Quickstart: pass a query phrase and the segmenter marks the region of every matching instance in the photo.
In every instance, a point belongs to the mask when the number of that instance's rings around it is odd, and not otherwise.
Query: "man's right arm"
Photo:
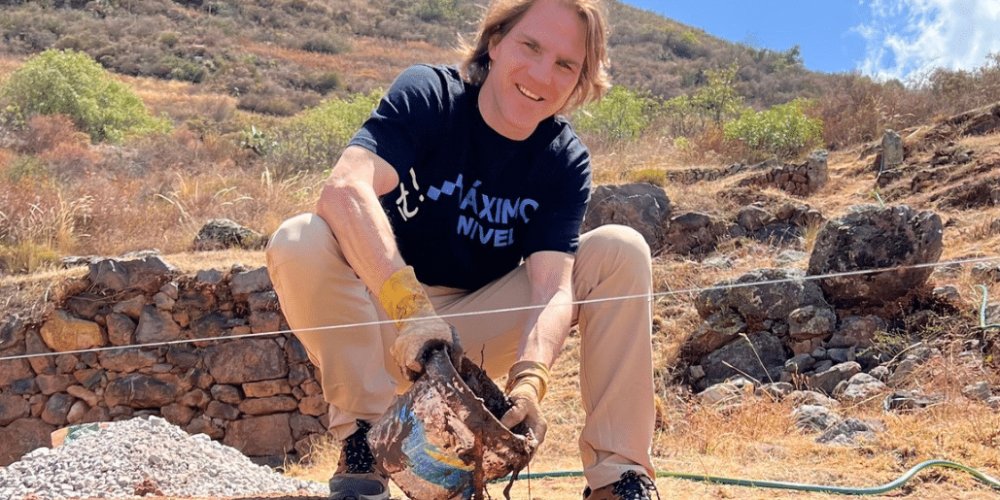
[[[413,381],[422,371],[424,355],[427,349],[447,345],[453,362],[457,368],[463,355],[459,339],[455,331],[437,315],[412,269],[406,266],[399,250],[389,221],[379,201],[379,197],[393,190],[399,181],[398,175],[390,164],[373,152],[358,146],[349,146],[339,159],[321,192],[316,209],[317,214],[324,219],[338,241],[347,261],[400,329],[400,334],[391,349],[391,353],[405,375]]]
[[[379,201],[379,197],[391,191],[398,184],[399,178],[392,166],[373,152],[358,146],[349,146],[343,153],[333,169],[322,190],[315,211],[328,224],[344,252],[348,262],[371,291],[378,297],[382,286],[392,274],[406,266],[399,251],[388,219]]]

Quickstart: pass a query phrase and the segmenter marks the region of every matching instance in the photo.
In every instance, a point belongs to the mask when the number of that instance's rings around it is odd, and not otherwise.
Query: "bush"
[[[621,86],[614,86],[602,99],[581,108],[574,115],[574,126],[581,131],[597,134],[603,140],[609,142],[617,142],[637,138],[643,134],[650,126],[650,110],[654,103],[647,93],[633,91]]]
[[[265,151],[272,177],[283,178],[302,172],[317,172],[331,168],[348,142],[376,107],[383,92],[379,90],[366,94],[355,94],[346,99],[333,98],[325,101],[315,108],[306,111],[290,119],[270,133],[254,129],[252,136],[255,145],[266,145]]]
[[[23,66],[13,73],[0,89],[0,99],[6,102],[8,113],[19,114],[15,121],[26,122],[31,116],[61,114],[68,116],[79,129],[87,133],[93,142],[109,141],[117,142],[129,134],[141,134],[170,128],[166,120],[153,118],[139,97],[127,86],[117,80],[92,59],[83,53],[50,49],[28,60]]]
[[[753,160],[776,156],[781,159],[789,159],[799,156],[820,144],[822,140],[823,124],[821,120],[807,116],[804,110],[813,103],[805,100],[796,100],[789,103],[775,106],[765,111],[757,112],[751,109],[746,109],[738,119],[727,122],[724,126],[725,139],[732,141],[738,141],[747,149],[746,154]]]

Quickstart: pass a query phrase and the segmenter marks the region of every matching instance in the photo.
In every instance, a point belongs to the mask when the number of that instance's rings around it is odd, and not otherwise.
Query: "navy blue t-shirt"
[[[508,273],[535,251],[576,252],[579,241],[579,232],[591,190],[590,154],[566,121],[558,116],[542,121],[530,137],[520,142],[503,137],[486,124],[478,108],[479,87],[463,81],[455,67],[417,65],[406,70],[396,79],[379,105],[349,144],[364,147],[387,161],[397,171],[401,184],[381,198],[403,257],[423,284],[475,290]]]

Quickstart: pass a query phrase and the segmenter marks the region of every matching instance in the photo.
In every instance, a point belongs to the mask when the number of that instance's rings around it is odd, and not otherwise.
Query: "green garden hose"
[[[930,460],[921,463],[912,468],[899,478],[883,485],[869,488],[843,487],[772,481],[737,479],[704,475],[681,473],[662,471],[657,471],[657,478],[672,478],[703,482],[714,484],[763,488],[794,490],[812,492],[861,496],[866,495],[878,495],[900,487],[911,479],[921,470],[930,467],[945,467],[964,471],[996,490],[1000,490],[1000,481],[992,477],[961,464],[944,460]],[[583,471],[558,471],[552,472],[525,474],[518,475],[517,480],[523,480],[570,477],[583,477]],[[510,481],[510,476],[495,481],[500,482]]]

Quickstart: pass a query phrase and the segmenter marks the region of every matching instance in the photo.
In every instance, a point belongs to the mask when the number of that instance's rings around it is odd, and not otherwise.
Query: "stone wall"
[[[303,346],[288,331],[265,268],[198,271],[194,276],[182,275],[156,255],[129,261],[102,260],[91,263],[89,275],[70,284],[68,295],[37,324],[29,324],[14,314],[0,320],[0,358],[40,353],[45,356],[0,361],[0,444],[0,465],[9,465],[30,450],[49,444],[49,433],[66,425],[127,419],[144,415],[158,415],[194,434],[204,433],[253,457],[301,458],[308,453],[311,443],[325,432],[326,404]],[[265,334],[237,339],[211,340],[218,337]],[[160,344],[153,347],[131,347],[140,344]]]
[[[766,172],[743,179],[739,184],[740,187],[758,187],[763,188],[770,187],[779,189],[796,196],[805,196],[813,194],[824,186],[828,180],[827,152],[822,151],[812,153],[806,162],[797,165],[793,164],[774,167]]]

